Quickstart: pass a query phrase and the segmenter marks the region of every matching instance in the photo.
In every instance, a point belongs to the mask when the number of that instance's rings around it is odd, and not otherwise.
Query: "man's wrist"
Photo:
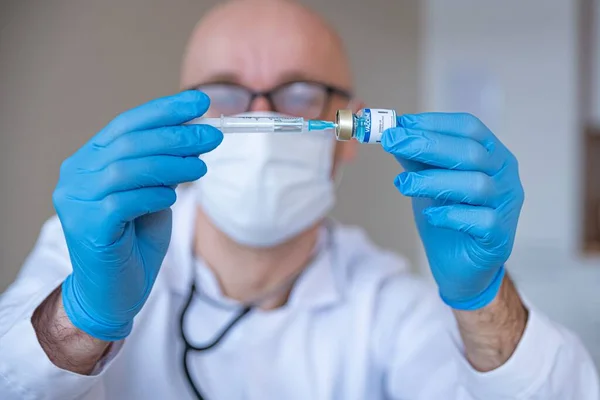
[[[473,367],[480,371],[488,371],[498,368],[508,360],[514,352],[524,333],[528,317],[528,311],[524,306],[511,280],[506,275],[502,282],[500,289],[495,297],[487,306],[473,311],[453,310],[464,343],[467,358]]]
[[[133,325],[133,321],[129,321],[122,323],[113,323],[96,317],[83,307],[85,303],[82,299],[81,288],[79,290],[74,277],[72,273],[65,280],[61,286],[62,296],[62,304],[65,313],[72,325],[91,336],[103,341],[110,342],[121,340],[126,338],[131,332]]]
[[[60,368],[84,375],[91,374],[98,361],[110,350],[110,343],[95,338],[80,330],[72,324],[65,312],[62,300],[61,286],[51,293],[34,312],[31,319],[38,341],[52,363]]]

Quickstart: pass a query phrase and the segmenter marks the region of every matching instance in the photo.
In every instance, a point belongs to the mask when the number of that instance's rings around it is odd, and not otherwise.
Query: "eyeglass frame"
[[[284,87],[298,83],[303,83],[310,84],[322,87],[325,91],[326,98],[321,111],[321,116],[330,107],[333,95],[337,95],[345,98],[350,101],[354,96],[352,91],[322,82],[311,80],[298,80],[281,83],[271,89],[266,91],[255,91],[241,84],[229,81],[213,81],[195,85],[190,89],[201,91],[203,86],[214,85],[228,85],[228,86],[240,88],[248,92],[250,96],[246,110],[239,112],[247,112],[251,110],[252,104],[257,98],[265,98],[273,111],[278,112],[272,99],[273,93],[283,88]]]

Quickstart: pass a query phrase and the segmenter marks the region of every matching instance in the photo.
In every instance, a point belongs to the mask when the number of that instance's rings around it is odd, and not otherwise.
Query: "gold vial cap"
[[[354,118],[353,114],[351,110],[338,110],[336,114],[336,136],[338,140],[345,141],[350,140],[353,136],[354,126]]]

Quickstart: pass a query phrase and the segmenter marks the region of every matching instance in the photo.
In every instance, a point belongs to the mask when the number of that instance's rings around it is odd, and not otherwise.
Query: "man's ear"
[[[359,143],[355,140],[350,140],[348,141],[342,141],[338,142],[336,152],[336,159],[337,163],[347,163],[353,161],[356,157]],[[354,113],[358,112],[361,109],[365,108],[365,103],[360,100],[353,99],[349,103],[347,109],[350,109]]]

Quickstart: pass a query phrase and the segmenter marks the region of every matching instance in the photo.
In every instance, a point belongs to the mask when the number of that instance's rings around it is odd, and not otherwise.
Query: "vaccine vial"
[[[362,143],[380,143],[384,131],[397,126],[396,110],[382,109],[371,109],[367,108],[359,111],[354,115],[351,110],[338,110],[336,116],[336,134],[337,140],[345,141],[354,139]]]

